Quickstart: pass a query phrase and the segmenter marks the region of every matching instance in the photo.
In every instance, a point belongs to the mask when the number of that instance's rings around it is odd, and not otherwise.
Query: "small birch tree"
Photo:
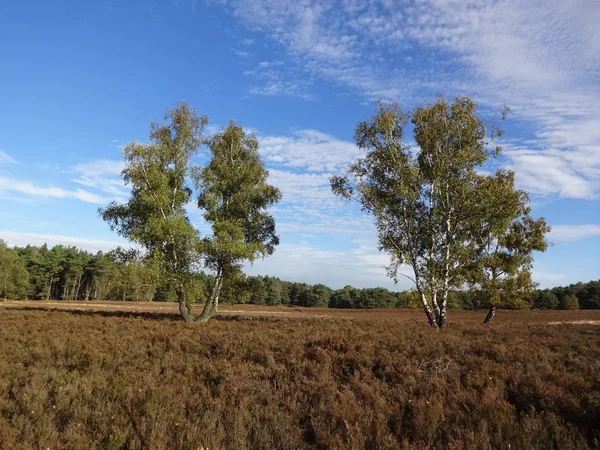
[[[484,211],[480,214],[479,235],[477,241],[476,256],[467,271],[467,279],[470,285],[477,288],[485,294],[489,301],[490,308],[484,322],[489,323],[493,320],[498,306],[514,309],[521,309],[528,306],[533,292],[537,285],[532,279],[533,251],[544,252],[548,246],[545,236],[550,230],[544,218],[534,219],[531,215],[528,193],[514,188],[514,173],[507,171],[499,171],[495,177],[490,177],[486,180],[489,193],[485,202],[480,202]]]

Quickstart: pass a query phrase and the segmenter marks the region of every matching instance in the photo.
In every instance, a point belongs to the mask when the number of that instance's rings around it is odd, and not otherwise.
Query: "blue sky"
[[[397,100],[407,110],[439,94],[474,96],[487,118],[504,103],[513,109],[505,128],[503,165],[516,171],[518,186],[531,192],[534,216],[545,216],[554,229],[549,238],[553,245],[545,254],[537,254],[533,278],[545,287],[600,278],[600,43],[600,4],[595,0],[486,0],[326,1],[228,0],[209,2],[193,0],[99,0],[92,2],[19,0],[0,4],[0,238],[15,246],[40,243],[74,245],[90,250],[107,250],[122,242],[99,218],[96,209],[114,199],[123,201],[128,193],[119,178],[122,146],[133,140],[146,141],[150,122],[162,119],[165,110],[183,99],[210,116],[213,128],[234,119],[257,134],[272,183],[280,187],[285,198],[275,211],[282,242],[274,256],[247,268],[248,273],[276,275],[284,279],[331,285],[384,286],[403,290],[411,286],[403,279],[396,287],[385,275],[386,254],[378,253],[372,220],[332,196],[327,181],[330,174],[339,173],[360,154],[352,143],[353,127],[373,113],[376,99]],[[190,217],[206,232],[197,212],[190,208]]]

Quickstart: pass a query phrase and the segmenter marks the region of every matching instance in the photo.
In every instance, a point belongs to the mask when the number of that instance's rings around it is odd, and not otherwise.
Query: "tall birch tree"
[[[248,136],[242,127],[232,122],[211,138],[208,144],[211,156],[210,162],[203,168],[195,168],[193,177],[195,185],[199,193],[198,205],[204,212],[204,220],[211,225],[213,234],[202,239],[200,249],[204,257],[204,265],[214,274],[213,289],[197,321],[206,321],[218,311],[220,293],[224,281],[234,278],[241,269],[244,262],[271,255],[279,242],[279,238],[275,231],[275,219],[266,210],[280,200],[281,196],[279,189],[267,183],[268,172],[263,165],[258,151],[259,143],[255,136]]]
[[[347,176],[332,176],[331,181],[332,191],[341,198],[358,200],[365,212],[373,214],[378,234],[380,250],[388,252],[392,258],[387,272],[394,280],[403,275],[413,281],[430,326],[443,329],[447,323],[448,294],[451,288],[459,288],[473,282],[476,269],[485,259],[486,245],[510,227],[520,208],[519,194],[512,185],[501,182],[509,173],[501,170],[490,176],[480,170],[485,163],[499,155],[502,149],[494,143],[503,132],[494,126],[487,127],[477,114],[477,105],[472,99],[463,97],[451,102],[441,98],[406,115],[397,104],[380,105],[378,115],[356,126],[355,142],[366,154],[350,167]],[[405,126],[412,123],[416,149],[410,147],[404,139]],[[499,196],[506,201],[507,209],[489,208]],[[412,266],[413,275],[408,275],[400,271],[402,265]]]

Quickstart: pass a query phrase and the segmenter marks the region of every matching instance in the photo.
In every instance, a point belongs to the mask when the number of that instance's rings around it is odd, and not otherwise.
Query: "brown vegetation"
[[[56,311],[28,310],[9,302],[0,309],[0,449],[50,448],[147,449],[245,448],[260,449],[436,448],[440,449],[533,448],[598,448],[600,444],[600,336],[597,325],[545,325],[550,322],[600,319],[596,312],[501,312],[492,327],[481,326],[482,313],[455,313],[450,328],[440,333],[428,329],[420,311],[363,311],[346,320],[324,317],[319,320],[282,319],[283,314],[249,320],[229,315],[206,325],[184,324],[174,319],[174,311]],[[320,315],[319,310],[310,309],[310,315]]]

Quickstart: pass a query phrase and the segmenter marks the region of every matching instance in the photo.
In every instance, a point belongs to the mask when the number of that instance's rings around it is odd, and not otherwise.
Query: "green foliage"
[[[308,292],[305,302],[303,306],[312,307],[328,307],[329,301],[331,294],[331,289],[326,286],[322,284],[315,284]]]
[[[256,258],[270,256],[280,241],[275,231],[275,220],[266,210],[281,199],[280,191],[267,183],[268,172],[265,168],[258,151],[258,141],[255,136],[247,136],[243,128],[233,123],[214,135],[208,143],[211,159],[205,168],[194,168],[193,173],[194,184],[198,192],[198,205],[204,212],[203,217],[211,226],[213,234],[202,239],[199,248],[204,260],[205,267],[215,274],[214,287],[199,320],[206,320],[217,311],[221,287],[230,279],[238,274],[246,261],[253,262]]]
[[[488,297],[487,301],[490,305],[513,309],[523,309],[528,307],[531,296],[536,286],[531,277],[534,251],[544,252],[548,245],[545,236],[550,230],[544,218],[533,219],[530,215],[529,199],[527,193],[514,189],[514,174],[510,172],[498,172],[496,177],[488,180],[491,184],[490,193],[483,206],[490,211],[483,215],[481,227],[484,232],[480,235],[478,255],[470,265],[467,279],[473,287],[478,288],[481,293]],[[502,210],[502,214],[494,212]]]
[[[576,310],[580,309],[579,301],[578,299],[575,295],[571,294],[572,295],[567,295],[560,299],[560,308],[566,310]]]
[[[184,102],[166,115],[167,124],[152,124],[149,144],[133,142],[126,147],[123,155],[126,166],[122,173],[124,181],[131,186],[131,196],[126,204],[112,203],[100,212],[104,220],[122,236],[142,246],[146,252],[143,256],[159,273],[165,285],[159,290],[164,298],[177,297],[181,313],[186,321],[207,320],[217,312],[219,297],[223,288],[231,301],[239,290],[237,277],[244,262],[271,255],[279,242],[273,217],[265,210],[280,199],[280,191],[266,182],[268,174],[259,156],[257,139],[253,136],[248,137],[241,126],[232,123],[207,141],[203,139],[202,132],[208,122],[208,117],[201,117]],[[196,320],[190,306],[198,299],[198,292],[194,291],[194,277],[200,261],[215,275],[201,315]],[[198,192],[198,205],[203,211],[204,219],[211,225],[212,234],[201,239],[198,231],[192,225],[184,208],[192,199],[194,193],[190,181]],[[192,167],[191,160],[203,143],[207,143],[211,157],[206,168]]]
[[[539,297],[543,294],[551,293],[559,299],[560,309],[578,309],[579,306],[582,309],[600,309],[600,279],[586,283],[580,282],[567,286],[537,291],[535,295]]]
[[[394,293],[384,288],[376,288],[356,289],[346,285],[343,289],[337,290],[330,295],[329,307],[336,308],[346,308],[363,309],[382,308],[407,307],[409,303],[408,296],[404,293]]]
[[[535,308],[540,309],[557,309],[559,305],[559,299],[555,294],[550,291],[537,291],[533,297],[533,304]]]
[[[514,174],[501,170],[492,175],[482,174],[479,170],[485,163],[499,155],[501,147],[491,145],[503,132],[494,126],[488,129],[477,115],[477,105],[470,98],[457,98],[452,104],[441,97],[436,102],[417,108],[408,116],[396,105],[380,105],[377,115],[357,126],[355,136],[356,145],[366,153],[352,165],[347,177],[333,176],[330,181],[333,192],[344,199],[355,199],[375,218],[380,248],[390,253],[391,261],[388,271],[391,277],[406,276],[398,270],[403,265],[411,265],[414,275],[410,279],[414,282],[431,327],[444,327],[450,289],[477,284],[497,298],[503,289],[507,296],[532,290],[527,282],[531,251],[545,249],[544,233],[549,230],[542,218],[538,223],[530,219],[526,193],[514,189]],[[419,150],[414,152],[404,140],[404,128],[409,119],[414,128],[414,138]],[[503,271],[502,285],[498,276],[488,283],[487,274]]]
[[[208,121],[207,117],[201,117],[184,102],[165,116],[169,123],[163,125],[155,123],[151,124],[150,143],[144,144],[133,142],[126,147],[123,154],[126,166],[122,173],[123,179],[131,188],[131,196],[126,204],[111,203],[108,207],[100,210],[103,219],[122,236],[142,246],[148,252],[144,256],[155,264],[157,268],[178,293],[178,297],[184,297],[183,289],[192,276],[194,265],[199,259],[199,239],[198,232],[191,224],[185,210],[186,204],[191,201],[192,191],[186,182],[190,174],[190,160],[197,151],[202,142],[202,132]]]
[[[283,284],[278,279],[271,277],[265,277],[266,294],[266,303],[272,306],[281,304],[284,293],[283,290]]]
[[[137,252],[118,249],[107,253],[99,252],[92,254],[74,247],[57,246],[50,249],[45,245],[10,248],[0,241],[0,297],[17,299],[90,300],[162,301],[175,302],[180,300],[172,284],[165,280],[152,261],[141,257]],[[392,292],[383,288],[359,289],[349,286],[334,291],[321,285],[313,286],[308,284],[283,281],[276,277],[246,276],[239,272],[223,285],[222,303],[248,303],[264,305],[290,304],[300,306],[327,306],[333,308],[417,308],[421,301],[418,291]],[[527,309],[531,307],[547,309],[600,309],[600,280],[535,291],[526,297],[502,300],[498,306],[507,309]],[[470,310],[488,308],[493,304],[489,292],[476,286],[470,289],[452,289],[448,296],[448,307]],[[187,294],[202,303],[210,296],[215,277],[201,272],[194,272],[185,287]]]
[[[7,246],[4,241],[0,240],[0,298],[9,299],[21,299],[27,297],[29,281],[29,274],[26,268],[24,259],[15,251]]]
[[[248,288],[248,280],[246,276],[243,272],[239,271],[238,272],[232,273],[224,279],[220,295],[220,302],[228,304],[245,304],[250,302],[252,293]],[[214,277],[210,277],[211,282],[210,286],[214,286]]]
[[[18,295],[12,297],[52,300],[114,300],[149,301],[158,299],[156,293],[161,285],[160,273],[145,260],[134,257],[135,253],[127,255],[122,251],[114,251],[107,253],[99,252],[94,255],[74,247],[56,246],[50,249],[45,245],[41,247],[29,246],[12,250],[20,259],[28,275]]]
[[[354,302],[352,293],[353,289],[351,286],[346,286],[342,289],[340,289],[333,292],[330,298],[329,307],[336,308],[354,308],[355,303]]]
[[[262,305],[266,304],[268,294],[266,286],[262,278],[260,277],[249,277],[248,282],[247,289],[251,292],[250,303],[257,305]]]
[[[289,303],[293,305],[302,306],[306,305],[308,294],[311,288],[308,284],[304,283],[291,283],[289,287],[289,295],[290,301]]]
[[[280,241],[275,232],[275,221],[266,209],[276,203],[281,197],[279,190],[267,183],[268,172],[264,167],[258,151],[258,141],[255,136],[247,136],[243,128],[233,123],[213,136],[208,144],[212,158],[207,166],[202,169],[196,168],[194,178],[199,193],[198,205],[204,212],[204,219],[211,224],[213,235],[202,240],[202,252],[205,256],[205,266],[215,272],[221,271],[223,275],[241,269],[243,261],[253,262],[257,257],[270,256]]]

